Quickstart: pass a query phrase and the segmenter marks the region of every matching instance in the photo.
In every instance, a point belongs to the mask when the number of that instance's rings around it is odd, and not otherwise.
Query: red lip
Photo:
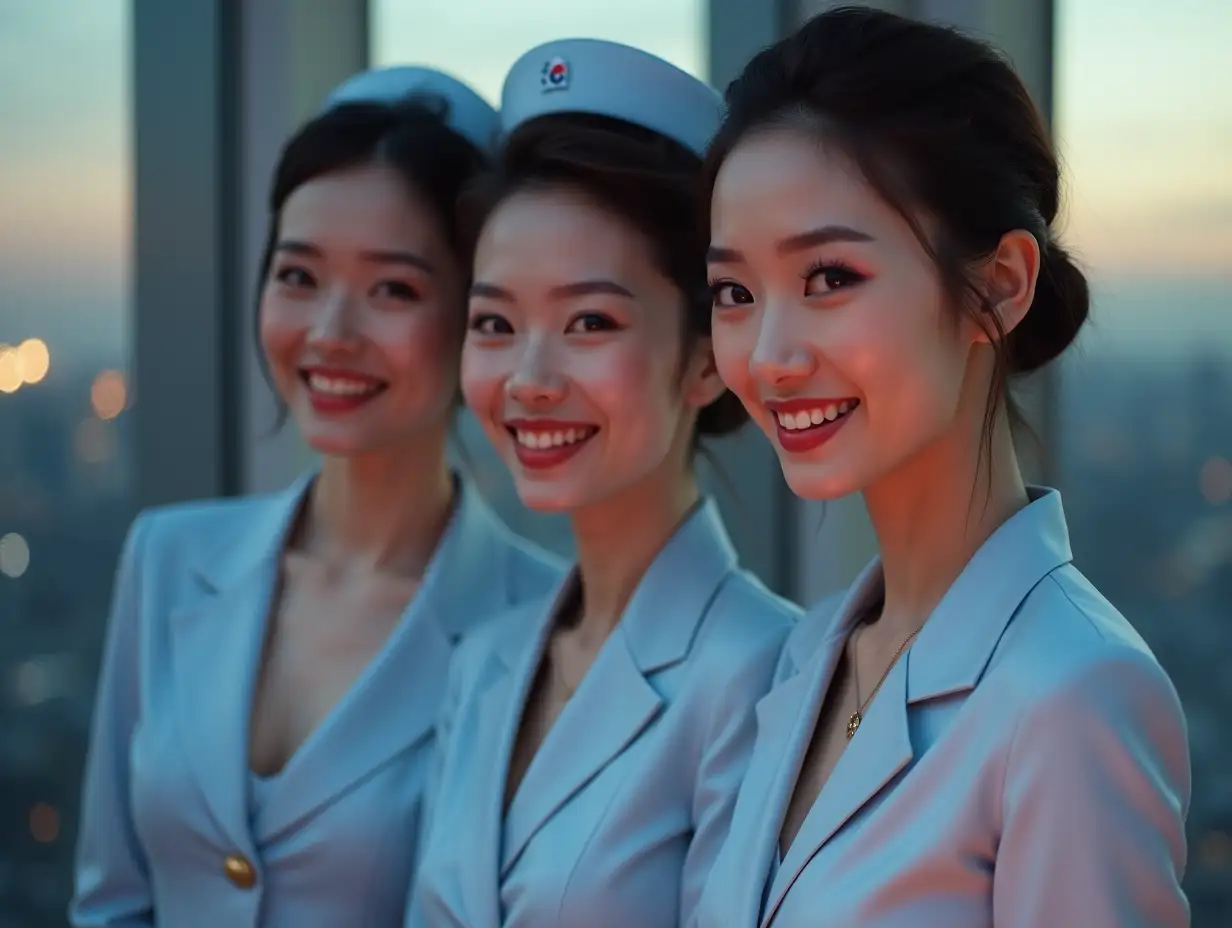
[[[804,398],[788,400],[768,400],[763,403],[774,415],[778,440],[781,447],[789,453],[804,453],[817,449],[830,440],[846,423],[851,412],[858,408],[859,400],[853,397],[832,398]],[[838,418],[800,429],[786,429],[778,419],[778,413],[795,414],[826,408],[831,405],[837,406],[848,402],[850,409]]]
[[[342,415],[353,411],[365,405],[383,392],[387,386],[387,382],[369,375],[344,369],[314,366],[300,368],[300,376],[306,390],[309,402],[315,412],[321,415]],[[371,388],[365,392],[350,394],[335,394],[314,389],[311,385],[312,376],[351,381],[363,384]]]
[[[591,423],[549,419],[507,419],[504,424],[510,435],[517,458],[524,467],[534,470],[542,470],[559,466],[578,454],[598,432],[598,428]],[[548,432],[565,432],[571,429],[587,432],[586,436],[569,444],[554,445],[544,448],[532,448],[522,444],[517,438],[517,431]]]

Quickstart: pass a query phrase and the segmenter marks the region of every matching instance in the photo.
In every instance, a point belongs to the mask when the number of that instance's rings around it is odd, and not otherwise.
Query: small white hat
[[[361,102],[395,104],[417,96],[438,97],[447,101],[448,111],[445,115],[446,124],[484,152],[491,153],[499,139],[500,123],[499,114],[476,91],[458,79],[432,68],[417,66],[396,66],[365,71],[348,78],[326,98],[323,110],[327,111],[341,104]]]
[[[610,41],[583,38],[552,41],[533,48],[515,62],[505,80],[502,91],[501,126],[506,134],[532,118],[551,113],[588,113],[616,118],[650,129],[676,141],[702,156],[721,121],[724,101],[713,88],[679,68],[645,51]]]

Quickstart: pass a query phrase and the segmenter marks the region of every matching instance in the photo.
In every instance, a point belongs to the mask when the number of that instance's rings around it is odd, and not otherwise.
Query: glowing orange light
[[[1214,505],[1219,505],[1232,501],[1232,461],[1221,457],[1212,457],[1205,462],[1201,468],[1199,480],[1201,490],[1207,501]]]
[[[0,345],[0,392],[10,394],[16,392],[22,385],[24,381],[21,362],[17,350],[7,345]]]
[[[22,342],[16,350],[21,376],[26,384],[35,384],[43,380],[48,372],[50,364],[50,354],[46,343],[40,339],[32,338]]]
[[[113,370],[104,370],[95,379],[91,387],[91,402],[94,410],[98,417],[105,420],[115,419],[124,409],[127,402],[127,390],[123,375]]]
[[[29,814],[29,825],[31,833],[35,841],[46,844],[52,843],[58,838],[60,830],[60,816],[55,808],[45,803],[39,803],[32,807]]]

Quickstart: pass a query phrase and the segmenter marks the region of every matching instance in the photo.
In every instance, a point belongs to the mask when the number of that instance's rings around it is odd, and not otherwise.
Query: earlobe
[[[1041,246],[1030,232],[1019,229],[1004,233],[995,252],[984,266],[985,286],[988,301],[985,309],[998,315],[1003,333],[1008,334],[1020,324],[1030,309],[1034,296],[1041,263]],[[988,342],[988,336],[982,332],[978,340]]]

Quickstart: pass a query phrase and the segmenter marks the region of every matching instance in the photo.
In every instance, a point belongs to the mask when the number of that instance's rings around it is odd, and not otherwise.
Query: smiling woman
[[[461,378],[467,403],[513,474],[519,496],[530,508],[567,513],[577,541],[578,563],[554,596],[483,629],[464,645],[454,669],[441,727],[449,732],[438,772],[439,792],[408,922],[414,928],[675,928],[688,923],[726,827],[753,736],[753,706],[764,692],[795,611],[739,567],[714,503],[701,497],[692,464],[696,442],[739,426],[744,412],[718,379],[710,348],[704,229],[696,222],[702,149],[717,122],[721,102],[709,87],[643,51],[599,40],[566,40],[531,49],[506,78],[501,117],[509,133],[494,170],[467,201],[463,213],[478,235]]]
[[[311,928],[399,922],[415,866],[435,719],[456,642],[494,615],[547,590],[560,572],[551,558],[511,535],[445,460],[445,438],[456,402],[467,276],[452,209],[461,186],[484,166],[497,115],[468,88],[443,74],[418,67],[360,74],[286,145],[274,180],[258,316],[259,337],[274,385],[306,442],[323,455],[320,470],[269,496],[175,506],[138,517],[120,564],[87,770],[72,922],[80,926],[195,924]]]

